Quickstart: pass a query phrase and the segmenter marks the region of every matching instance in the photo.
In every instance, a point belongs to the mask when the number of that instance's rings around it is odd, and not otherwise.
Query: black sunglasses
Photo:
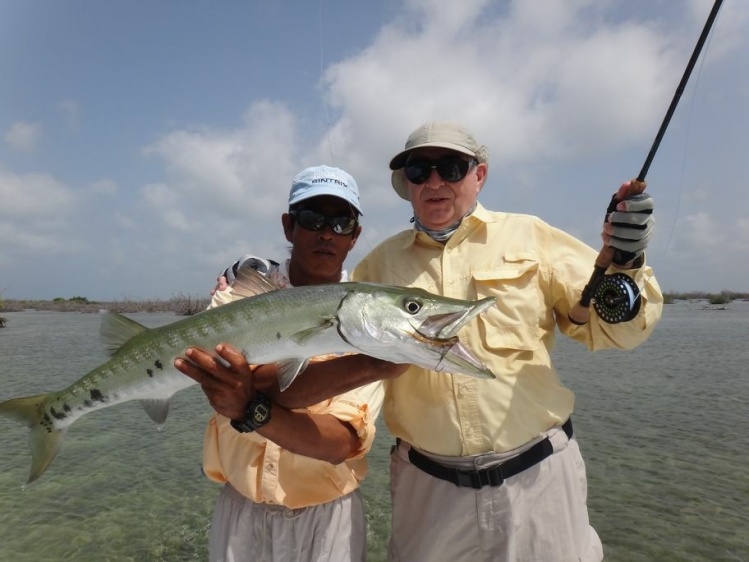
[[[478,162],[474,159],[466,160],[456,156],[448,156],[440,159],[436,162],[424,159],[415,159],[408,162],[404,168],[404,172],[408,180],[412,183],[419,185],[427,181],[431,173],[432,169],[436,169],[439,176],[444,180],[450,182],[456,182],[463,179],[472,165]]]
[[[296,218],[300,226],[307,230],[314,231],[320,231],[327,225],[336,235],[348,235],[354,232],[358,224],[357,218],[350,216],[340,216],[330,217],[322,213],[309,209],[300,209],[298,210],[291,210],[289,213]]]

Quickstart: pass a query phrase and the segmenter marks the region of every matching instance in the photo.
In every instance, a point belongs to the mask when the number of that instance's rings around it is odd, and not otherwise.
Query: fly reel
[[[636,316],[640,308],[641,302],[640,292],[634,281],[624,273],[614,273],[602,277],[596,287],[591,300],[594,308],[599,317],[607,323],[614,324],[631,320]]]

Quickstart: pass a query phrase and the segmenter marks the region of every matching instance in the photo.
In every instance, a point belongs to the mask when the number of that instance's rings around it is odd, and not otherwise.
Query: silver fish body
[[[151,418],[160,425],[166,420],[170,396],[196,382],[174,369],[173,362],[190,345],[212,350],[218,343],[226,342],[242,350],[252,364],[279,363],[279,385],[283,391],[304,367],[308,359],[318,355],[355,352],[398,363],[410,363],[434,370],[486,378],[494,377],[457,338],[458,329],[494,303],[494,299],[467,301],[445,298],[417,289],[362,283],[347,283],[305,286],[254,294],[269,289],[261,277],[252,272],[237,278],[253,295],[158,328],[149,329],[119,314],[104,312],[102,319],[101,335],[112,357],[64,389],[50,394],[12,399],[0,404],[0,415],[13,418],[30,427],[29,441],[32,452],[32,465],[27,484],[39,478],[56,456],[68,427],[78,418],[92,411],[131,400],[139,400]]]

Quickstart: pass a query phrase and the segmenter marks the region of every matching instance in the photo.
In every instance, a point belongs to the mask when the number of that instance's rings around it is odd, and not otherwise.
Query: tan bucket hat
[[[395,155],[390,161],[391,177],[392,186],[401,198],[408,200],[408,183],[403,170],[408,156],[412,150],[424,147],[438,147],[453,150],[474,157],[481,163],[488,163],[488,149],[484,146],[478,144],[472,135],[460,126],[452,123],[430,122],[422,125],[410,134],[405,144],[404,150]]]

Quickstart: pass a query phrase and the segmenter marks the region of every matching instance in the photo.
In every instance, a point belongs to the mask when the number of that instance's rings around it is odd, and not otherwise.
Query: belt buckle
[[[486,486],[496,487],[502,485],[504,480],[501,474],[500,467],[498,466],[491,469],[487,469],[475,471],[456,470],[457,480],[457,485],[463,487],[470,487],[476,489],[480,489]]]

